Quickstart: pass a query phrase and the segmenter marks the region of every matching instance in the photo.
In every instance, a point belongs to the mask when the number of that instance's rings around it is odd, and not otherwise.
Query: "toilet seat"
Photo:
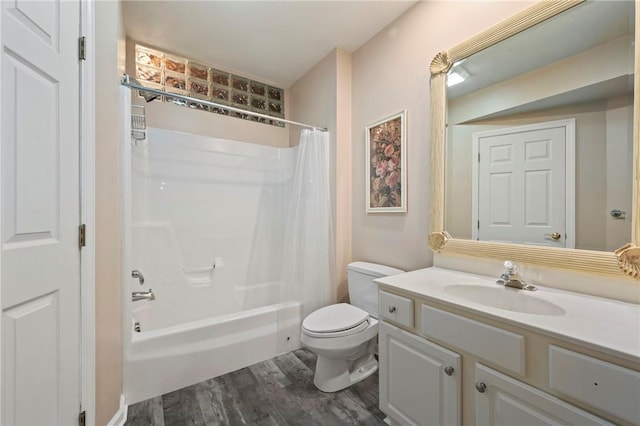
[[[308,335],[314,337],[340,337],[355,334],[364,330],[370,325],[369,319],[369,315],[366,311],[346,303],[340,303],[319,309],[307,316],[303,322],[302,327],[303,332]]]
[[[303,333],[311,337],[329,338],[333,338],[347,336],[355,334],[360,332],[368,328],[370,324],[368,320],[366,320],[357,326],[348,329],[335,332],[317,332],[306,329],[303,326]]]

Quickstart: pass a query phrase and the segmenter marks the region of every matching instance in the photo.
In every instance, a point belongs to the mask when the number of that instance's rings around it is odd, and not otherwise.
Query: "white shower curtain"
[[[293,300],[302,302],[304,316],[321,307],[334,302],[335,277],[334,232],[330,194],[329,175],[329,132],[304,129],[301,134],[295,171],[293,178],[290,203],[288,211],[283,251],[282,288],[282,300]]]

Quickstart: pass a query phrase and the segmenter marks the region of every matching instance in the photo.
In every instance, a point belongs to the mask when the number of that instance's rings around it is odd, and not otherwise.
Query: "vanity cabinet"
[[[633,358],[620,358],[605,349],[601,351],[588,343],[576,342],[572,335],[563,336],[546,334],[543,328],[529,325],[534,315],[526,315],[527,323],[512,321],[512,313],[500,318],[457,304],[430,298],[428,292],[403,278],[390,277],[379,281],[379,319],[380,409],[392,419],[392,424],[441,425],[475,424],[479,425],[554,424],[583,425],[601,424],[640,425],[640,363]],[[401,284],[396,287],[388,283],[396,280]],[[430,277],[432,273],[423,273],[420,277]],[[563,318],[547,322],[553,324]]]
[[[535,388],[492,369],[481,364],[476,364],[475,391],[475,425],[511,426],[516,425],[551,425],[564,424],[585,426],[590,425],[609,425],[613,424],[604,420]]]
[[[397,422],[408,425],[460,425],[461,363],[461,355],[381,320],[379,327],[379,351],[380,373],[379,378],[380,388],[379,393],[381,410]]]

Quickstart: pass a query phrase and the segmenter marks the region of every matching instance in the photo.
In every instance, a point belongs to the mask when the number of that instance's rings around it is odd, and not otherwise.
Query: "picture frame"
[[[366,213],[406,213],[407,209],[406,146],[406,109],[396,114],[389,116],[370,125],[366,126]]]

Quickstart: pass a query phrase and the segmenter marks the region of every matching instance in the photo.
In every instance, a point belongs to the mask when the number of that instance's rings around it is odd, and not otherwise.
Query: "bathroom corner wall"
[[[289,91],[289,103],[292,120],[327,127],[330,133],[330,169],[333,217],[336,236],[335,262],[336,266],[336,301],[345,301],[348,294],[346,268],[351,259],[351,226],[351,183],[352,179],[351,162],[351,104],[352,100],[351,87],[351,54],[341,49],[334,49],[294,84]],[[290,135],[290,146],[299,144],[300,128],[292,127]]]
[[[119,81],[124,69],[124,45],[125,41],[121,2],[117,1],[96,1],[95,6],[95,90],[96,102],[95,106],[96,194],[96,280],[95,284],[96,362],[96,413],[95,420],[97,425],[106,425],[118,410],[122,388],[121,286],[121,239],[120,206],[121,198],[119,182],[120,152]]]
[[[353,179],[352,166],[352,154],[353,150],[351,136],[352,126],[352,55],[338,48],[337,53],[337,81],[336,158],[336,219],[335,223],[336,235],[336,269],[338,289],[337,294],[337,301],[345,301],[348,294],[347,277],[347,266],[352,260],[352,183]]]
[[[353,208],[352,219],[353,259],[385,264],[407,270],[429,267],[433,262],[432,252],[427,247],[430,167],[429,80],[429,64],[435,55],[478,33],[534,3],[533,1],[503,2],[458,1],[449,2],[419,2],[356,51],[352,58],[352,138],[353,148],[352,171],[353,175],[352,198]],[[366,214],[365,206],[365,126],[403,110],[407,110],[407,170],[408,212],[403,214]]]

